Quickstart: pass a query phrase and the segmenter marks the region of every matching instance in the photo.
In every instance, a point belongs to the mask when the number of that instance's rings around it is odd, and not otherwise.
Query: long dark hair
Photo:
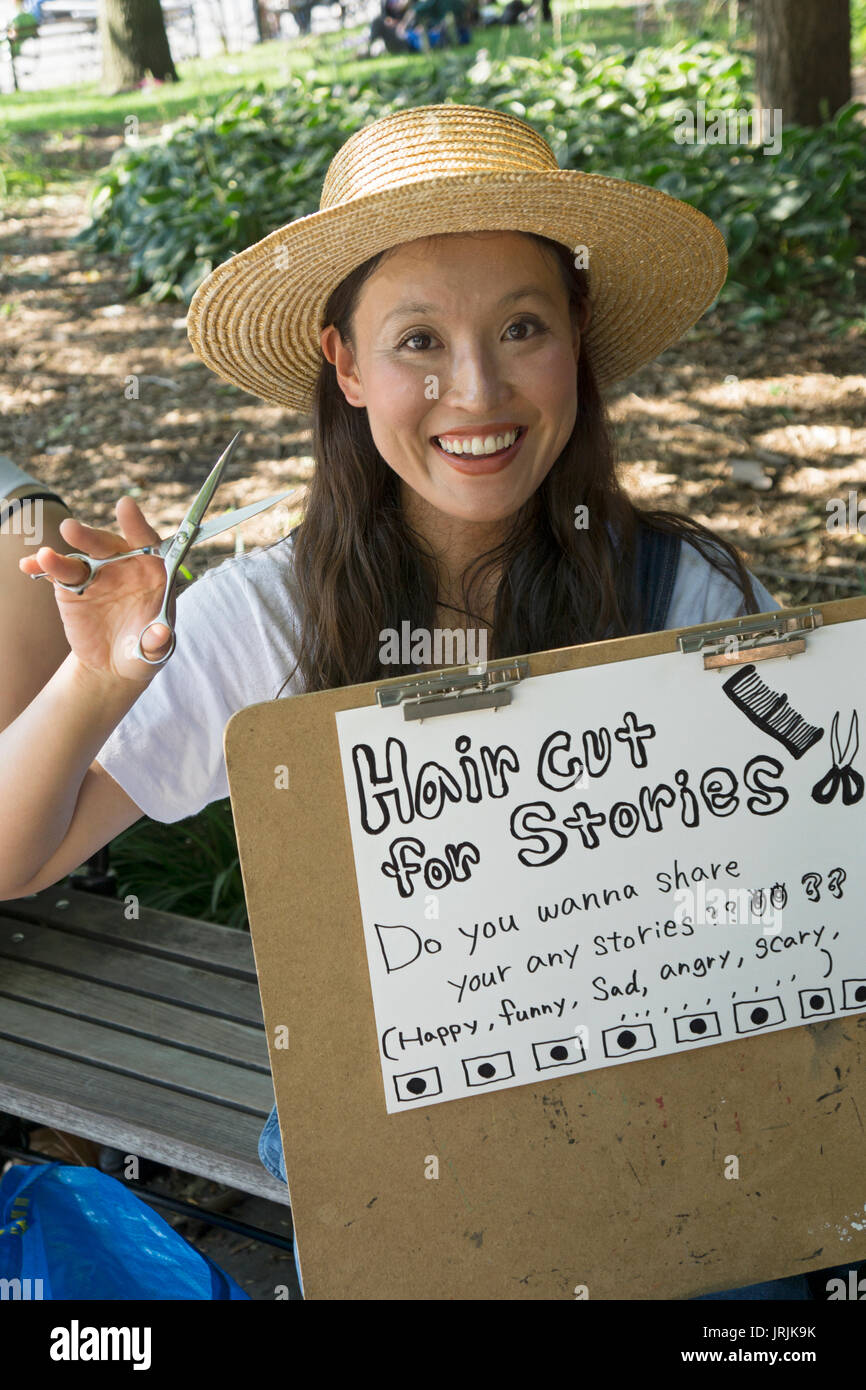
[[[570,438],[539,487],[512,519],[500,543],[478,556],[462,578],[465,613],[470,620],[476,586],[496,565],[501,567],[487,647],[487,658],[503,658],[643,631],[641,598],[633,592],[638,524],[687,538],[713,566],[742,589],[748,612],[759,611],[748,573],[735,547],[695,520],[670,511],[637,509],[624,491],[617,476],[612,435],[582,338],[577,374],[578,412]],[[382,634],[408,620],[411,629],[433,630],[437,603],[436,565],[422,538],[410,526],[400,505],[400,478],[377,451],[365,409],[349,405],[338,384],[334,366],[323,357],[313,403],[315,469],[303,520],[289,538],[301,607],[298,658],[284,685],[300,670],[304,690],[310,692],[405,674],[414,668],[380,662]],[[353,318],[360,289],[384,255],[381,251],[353,271],[330,295],[321,326],[335,325],[343,341],[353,344]],[[575,267],[568,248],[544,237],[527,234],[559,263],[574,315],[589,294],[587,271]],[[585,505],[592,523],[583,530],[575,526],[575,507]],[[619,555],[613,549],[609,527],[619,539]]]

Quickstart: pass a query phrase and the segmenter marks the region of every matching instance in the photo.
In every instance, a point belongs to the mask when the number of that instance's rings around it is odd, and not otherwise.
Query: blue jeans
[[[275,1177],[283,1183],[287,1183],[285,1164],[276,1107],[274,1104],[260,1135],[258,1146],[258,1155],[264,1167]],[[293,1242],[293,1253],[298,1282],[303,1297],[303,1288],[297,1248],[296,1235]]]
[[[809,1300],[816,1301],[806,1275],[788,1277],[718,1293],[700,1296],[692,1301],[729,1300],[759,1300],[764,1301],[773,1300],[798,1301]],[[849,1265],[829,1268],[812,1273],[821,1273],[827,1281],[834,1278],[840,1279],[847,1285],[848,1272],[852,1267],[859,1269],[862,1262],[856,1261]]]
[[[691,1301],[796,1301],[815,1300],[805,1275],[792,1276],[717,1293],[699,1296]],[[283,1182],[287,1182],[284,1159],[276,1107],[274,1106],[261,1133],[258,1146],[259,1157],[266,1169]],[[838,1277],[846,1279],[849,1265],[826,1270],[827,1278]],[[297,1275],[302,1294],[303,1290],[297,1252],[297,1243],[295,1240],[294,1252]]]
[[[714,1301],[719,1300],[740,1301],[749,1300],[772,1301],[797,1301],[814,1299],[805,1275],[780,1278],[776,1280],[742,1287],[718,1293],[699,1296],[689,1301]]]

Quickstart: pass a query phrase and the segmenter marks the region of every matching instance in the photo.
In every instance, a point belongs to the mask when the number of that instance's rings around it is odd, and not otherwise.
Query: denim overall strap
[[[635,584],[638,612],[642,614],[636,632],[652,632],[664,629],[677,574],[681,544],[680,536],[654,530],[639,522],[637,533],[637,548],[635,572]]]

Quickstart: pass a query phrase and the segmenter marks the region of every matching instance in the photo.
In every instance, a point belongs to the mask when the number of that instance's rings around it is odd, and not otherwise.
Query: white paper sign
[[[400,708],[369,707],[336,714],[388,1113],[786,1028],[866,1009],[866,806],[859,735],[866,698],[866,620],[819,628],[798,656],[705,671],[701,654],[672,653],[523,680],[507,707],[406,721]]]

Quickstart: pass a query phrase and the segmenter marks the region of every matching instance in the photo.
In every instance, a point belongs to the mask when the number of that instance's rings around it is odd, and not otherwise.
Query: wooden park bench
[[[81,891],[63,882],[28,897],[0,903],[0,1112],[39,1122],[288,1206],[288,1189],[264,1168],[257,1154],[258,1138],[274,1100],[251,938],[246,932],[142,907],[137,921],[125,918],[123,900]],[[270,1233],[237,1225],[267,1241]],[[191,1209],[199,1220],[210,1219],[204,1209]],[[283,1237],[271,1242],[290,1247]]]

